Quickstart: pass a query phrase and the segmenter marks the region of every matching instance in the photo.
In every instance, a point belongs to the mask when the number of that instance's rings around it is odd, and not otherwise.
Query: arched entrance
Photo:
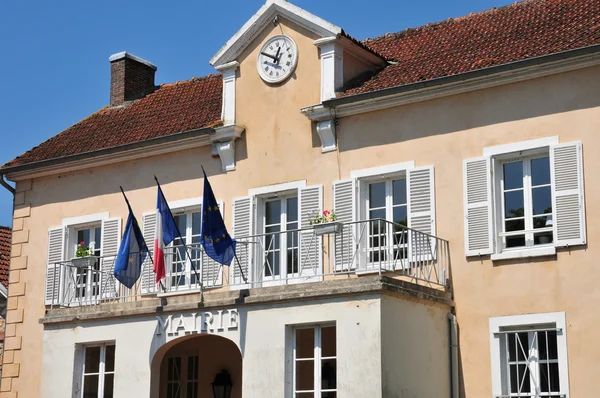
[[[216,335],[194,335],[180,338],[171,342],[165,346],[161,347],[154,357],[152,369],[152,398],[213,398],[212,384],[216,376],[224,370],[230,374],[233,387],[231,398],[241,398],[242,378],[242,356],[236,344],[230,340]]]

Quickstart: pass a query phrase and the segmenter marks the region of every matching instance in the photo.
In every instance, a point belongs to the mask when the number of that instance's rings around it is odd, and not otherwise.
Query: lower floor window
[[[522,319],[524,323],[519,323],[499,325],[496,330],[492,330],[494,337],[492,344],[493,350],[498,349],[497,355],[493,352],[493,360],[498,362],[492,365],[497,371],[494,397],[501,397],[557,398],[566,396],[568,390],[567,375],[566,342],[564,326],[559,314],[541,314],[539,315],[526,315],[515,317],[494,318],[493,323],[495,319],[511,318]],[[527,322],[528,317],[535,321],[536,317],[540,322]],[[557,321],[553,322],[551,317],[559,315]],[[561,318],[564,322],[564,313]]]
[[[113,398],[114,382],[115,350],[115,344],[101,344],[103,345],[89,346],[84,347],[84,360],[82,398]]]
[[[294,332],[293,353],[294,364],[293,371],[293,397],[298,398],[335,398],[337,389],[336,336],[336,326],[316,326],[296,328]]]
[[[199,355],[191,355],[189,356],[182,356],[172,357],[167,359],[166,398],[195,398],[198,396],[199,382]]]

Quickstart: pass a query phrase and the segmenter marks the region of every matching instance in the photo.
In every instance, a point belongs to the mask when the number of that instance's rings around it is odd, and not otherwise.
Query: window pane
[[[553,243],[553,232],[549,231],[548,232],[538,233],[534,234],[534,245],[538,245],[547,244]]]
[[[551,186],[545,186],[547,187],[533,188],[532,191],[532,197],[533,215],[546,214],[552,213]]]
[[[520,217],[524,217],[524,205],[523,190],[515,191],[505,192],[505,218]]]
[[[104,398],[111,398],[113,397],[114,385],[114,374],[110,373],[112,374],[106,374],[104,380]]]
[[[105,356],[106,360],[105,365],[105,371],[110,372],[114,371],[115,355],[115,345],[107,345],[106,348],[106,352]]]
[[[553,226],[553,220],[552,216],[539,216],[533,218],[534,229],[544,228],[548,228]]]
[[[321,386],[322,389],[336,389],[336,359],[328,359],[322,361],[321,368],[321,379],[322,377]]]
[[[277,224],[281,223],[281,201],[277,200],[275,201],[270,201],[265,203],[266,225]]]
[[[549,331],[547,332],[548,344],[548,359],[558,359],[557,344],[557,335],[556,331]]]
[[[393,191],[393,205],[403,204],[407,204],[406,185],[406,179],[401,179],[392,181]]]
[[[198,368],[198,356],[189,356],[188,359],[187,372],[187,376],[188,380],[194,380],[197,378]]]
[[[506,247],[509,248],[520,247],[525,246],[525,236],[523,235],[517,235],[519,236],[514,236],[506,237]]]
[[[321,398],[336,398],[336,392],[324,392],[321,394]]]
[[[370,210],[369,213],[369,219],[373,220],[374,219],[386,219],[386,213],[385,209],[380,209],[378,210]],[[381,223],[381,227],[383,228],[384,227],[384,223]],[[378,223],[374,223],[372,224],[376,224]]]
[[[296,358],[314,358],[314,329],[296,329]]]
[[[518,333],[517,336],[517,357],[519,361],[524,361],[528,359],[529,353],[529,346],[528,333]]]
[[[89,375],[84,377],[83,398],[98,398],[98,385],[99,375]]]
[[[549,157],[543,157],[545,158],[531,159],[531,171],[532,185],[534,186],[547,184],[551,184],[550,175],[550,166]]]
[[[85,352],[85,374],[94,373],[99,373],[100,353],[101,347],[86,347]]]
[[[296,393],[296,398],[314,398],[314,393],[312,392],[306,392],[302,393]]]
[[[179,230],[184,237],[185,238],[187,226],[187,215],[183,214],[184,215],[178,215],[174,216],[177,225]]]
[[[519,364],[517,365],[510,365],[510,375],[511,393],[517,393],[530,392],[530,381],[529,370],[526,364]]]
[[[101,227],[99,227],[94,229],[95,235],[94,239],[95,245],[95,250],[99,252],[101,248]]]
[[[201,214],[200,212],[196,212],[192,214],[192,234],[195,235],[200,235],[201,233]]]
[[[370,208],[376,208],[385,206],[385,199],[386,195],[385,182],[381,182],[377,183],[373,183],[369,185],[369,204]]]
[[[287,221],[289,222],[298,220],[298,205],[297,198],[293,197],[295,198],[288,198],[287,201]]]
[[[519,162],[506,163],[503,165],[504,175],[504,189],[506,190],[519,188],[523,188],[523,165],[521,161],[517,161]]]
[[[306,361],[296,361],[296,390],[314,390],[314,360],[308,360]]]
[[[405,206],[401,206],[397,207],[394,207],[393,212],[393,221],[394,223],[398,223],[404,226],[407,226],[407,207]]]
[[[321,344],[322,348],[321,357],[331,357],[336,356],[336,327],[335,326],[331,327],[325,327],[321,329]]]
[[[525,229],[525,220],[523,219],[512,219],[514,220],[509,220],[505,221],[505,232],[521,231]]]

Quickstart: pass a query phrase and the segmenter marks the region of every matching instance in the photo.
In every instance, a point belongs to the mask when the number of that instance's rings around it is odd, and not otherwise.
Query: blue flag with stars
[[[142,265],[148,254],[148,249],[137,221],[130,208],[128,217],[125,229],[115,262],[114,273],[115,278],[121,283],[131,289],[140,277]]]
[[[231,238],[226,229],[221,213],[210,184],[204,172],[204,185],[202,219],[202,231],[201,242],[207,255],[218,263],[229,266],[235,255],[235,250],[236,242]]]

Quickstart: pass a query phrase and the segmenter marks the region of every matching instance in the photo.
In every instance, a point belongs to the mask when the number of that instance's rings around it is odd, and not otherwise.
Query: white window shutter
[[[353,178],[334,182],[332,187],[333,191],[333,209],[337,217],[337,221],[343,223],[351,223],[356,220],[356,179]],[[334,268],[336,272],[346,271],[356,268],[355,243],[355,239],[354,234],[356,229],[350,224],[344,226],[341,233],[335,235],[334,252]]]
[[[253,201],[251,197],[242,197],[233,200],[232,209],[233,226],[232,231],[232,237],[237,240],[236,247],[236,252],[239,262],[239,266],[235,258],[232,262],[230,269],[230,284],[238,286],[245,284],[240,269],[240,265],[245,277],[250,280],[249,272],[251,263],[252,247],[251,241],[248,237],[252,235],[252,205]]]
[[[157,291],[155,280],[155,276],[151,256],[148,255],[142,266],[141,283],[141,295],[155,294]],[[151,255],[154,256],[154,243],[156,227],[156,212],[147,213],[142,216],[142,228],[144,239]]]
[[[427,261],[435,258],[436,246],[436,240],[427,236],[417,233],[420,232],[435,236],[435,215],[434,172],[433,166],[426,166],[407,170],[407,191],[408,213],[408,227],[418,232],[409,231],[409,258],[413,261]]]
[[[45,299],[45,305],[57,305],[61,304],[60,296],[61,274],[61,269],[60,262],[64,260],[65,238],[66,230],[65,226],[48,230],[48,241],[47,264],[46,276]]]
[[[466,256],[475,256],[492,254],[493,250],[492,194],[491,173],[491,161],[489,157],[483,157],[464,160],[463,167],[463,179],[464,201],[465,223],[465,252]]]
[[[560,247],[585,244],[586,240],[583,173],[582,152],[581,142],[574,142],[565,144],[551,145],[550,150],[551,178],[553,190],[553,212],[555,216],[553,223],[555,246]]]
[[[316,280],[320,274],[322,269],[322,237],[315,235],[311,228],[309,221],[316,214],[321,214],[322,210],[323,196],[323,189],[322,185],[316,185],[302,188],[299,188],[299,209],[300,229],[305,230],[300,232],[299,237],[299,279],[291,281],[303,282]]]
[[[100,282],[101,286],[102,298],[113,298],[117,296],[117,282],[113,275],[115,262],[119,247],[121,238],[121,218],[117,217],[118,218],[110,218],[102,221],[101,235],[101,275]]]
[[[202,248],[202,270],[201,268],[203,287],[213,287],[222,286],[223,265],[219,263],[212,259],[207,255]],[[219,201],[218,205],[222,216],[224,216],[224,205],[223,201]],[[235,265],[235,257],[232,261],[231,265]],[[202,211],[204,210],[202,207]]]

